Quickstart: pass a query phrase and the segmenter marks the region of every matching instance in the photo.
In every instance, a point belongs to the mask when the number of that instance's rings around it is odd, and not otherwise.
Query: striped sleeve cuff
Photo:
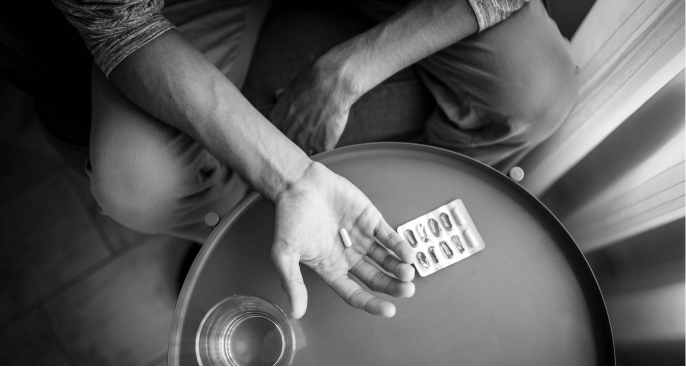
[[[93,53],[96,64],[100,66],[105,75],[108,77],[110,72],[124,59],[137,50],[163,33],[175,28],[168,20],[159,14],[152,17],[142,26],[128,30],[119,37],[108,42],[96,45],[91,51]]]
[[[476,17],[479,29],[479,32],[481,32],[505,19],[526,4],[530,0],[468,0],[469,3]]]
[[[84,40],[89,51],[93,54],[95,62],[102,69],[106,76],[125,58],[161,34],[175,27],[161,14],[161,10],[164,5],[164,0],[52,0],[53,4],[64,14],[68,22],[78,30]]]

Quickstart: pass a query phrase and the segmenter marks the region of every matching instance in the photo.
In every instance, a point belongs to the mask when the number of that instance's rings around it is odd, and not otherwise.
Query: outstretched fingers
[[[397,298],[401,298],[410,297],[414,294],[415,290],[414,284],[408,281],[401,281],[390,276],[383,272],[363,258],[351,268],[350,272],[363,282],[370,290],[387,294]]]
[[[308,299],[307,289],[304,284],[299,265],[299,257],[282,246],[274,245],[272,248],[272,259],[274,263],[281,281],[282,286],[289,298],[292,310],[291,315],[294,319],[299,319],[304,315],[307,307]]]
[[[364,290],[354,281],[345,275],[333,281],[330,285],[333,290],[351,306],[365,311],[371,314],[388,317],[394,316],[396,311],[395,307],[392,303],[374,296]]]
[[[391,252],[383,246],[373,242],[368,251],[368,256],[375,262],[380,265],[383,269],[397,277],[400,280],[404,282],[409,282],[413,280],[415,275],[415,269],[411,265],[401,261]]]
[[[394,252],[402,261],[408,264],[412,264],[414,261],[414,252],[408,242],[403,239],[400,235],[391,228],[382,217],[375,231],[374,235],[382,245]]]

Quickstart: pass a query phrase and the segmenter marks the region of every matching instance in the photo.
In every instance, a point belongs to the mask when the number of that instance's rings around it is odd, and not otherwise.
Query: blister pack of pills
[[[415,250],[415,260],[414,264],[419,274],[424,277],[466,258],[484,249],[485,245],[461,199],[457,199],[398,227],[397,231]]]

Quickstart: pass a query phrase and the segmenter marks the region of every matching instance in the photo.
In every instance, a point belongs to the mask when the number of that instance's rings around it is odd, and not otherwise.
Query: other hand
[[[270,121],[307,154],[310,155],[330,150],[334,148],[345,128],[348,118],[350,108],[355,101],[345,84],[334,70],[316,63],[297,76],[295,80],[281,93],[276,104],[269,117]]]
[[[377,297],[362,289],[349,275],[354,275],[372,291],[384,293],[396,297],[411,297],[415,290],[413,280],[415,271],[411,264],[415,255],[409,244],[388,225],[380,213],[363,193],[346,179],[335,174],[319,163],[313,162],[298,181],[279,195],[276,201],[276,230],[271,255],[292,306],[292,317],[298,319],[304,315],[307,305],[307,292],[299,267],[300,261],[308,266],[343,299],[352,306],[372,314],[392,317],[395,313],[395,305]],[[340,228],[346,228],[353,245],[346,249],[339,235]],[[370,263],[374,262],[396,277],[391,277]],[[375,236],[384,246],[380,246],[374,240]]]

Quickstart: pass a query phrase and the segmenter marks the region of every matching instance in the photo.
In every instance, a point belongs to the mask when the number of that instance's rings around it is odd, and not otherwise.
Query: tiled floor
[[[88,188],[88,180],[67,168],[43,136],[34,113],[31,99],[0,80],[0,365],[21,364],[80,365],[84,364],[153,365],[166,364],[167,343],[177,296],[176,281],[181,263],[191,243],[170,237],[142,235],[127,229],[99,213]]]

